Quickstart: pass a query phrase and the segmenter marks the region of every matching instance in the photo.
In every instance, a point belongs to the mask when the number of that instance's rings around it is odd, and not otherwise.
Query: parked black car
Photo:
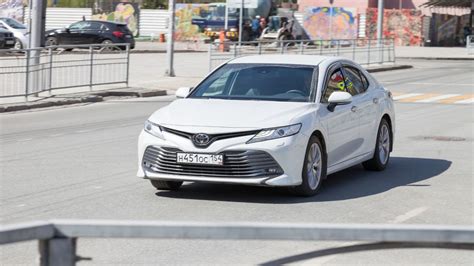
[[[46,31],[46,39],[45,44],[46,46],[59,45],[70,45],[93,44],[129,43],[130,43],[130,49],[135,48],[135,41],[132,33],[128,28],[126,24],[104,21],[84,20],[72,24],[67,28]],[[125,49],[125,47],[123,46],[119,48]]]
[[[2,27],[0,27],[0,49],[9,49],[14,47],[15,45],[15,38],[13,33],[7,30]]]

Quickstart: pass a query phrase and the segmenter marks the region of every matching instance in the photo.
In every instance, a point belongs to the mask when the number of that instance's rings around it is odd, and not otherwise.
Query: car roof
[[[244,64],[248,63],[271,64],[281,64],[304,65],[316,66],[324,61],[328,60],[333,61],[345,59],[340,57],[325,56],[311,55],[280,55],[282,54],[277,55],[273,54],[274,55],[255,55],[239,57],[232,60],[227,63],[230,64]]]
[[[97,20],[86,20],[84,21],[91,22],[107,23],[112,24],[120,25],[124,26],[122,25],[128,25],[125,23],[111,21]],[[80,22],[79,20],[78,22]]]

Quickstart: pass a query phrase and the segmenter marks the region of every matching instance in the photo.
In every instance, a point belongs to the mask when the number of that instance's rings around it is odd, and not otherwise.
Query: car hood
[[[201,131],[209,133],[228,132],[238,131],[244,129],[256,129],[283,126],[299,122],[294,119],[313,105],[312,103],[292,102],[260,101],[229,100],[213,99],[179,99],[155,112],[150,118],[151,122],[161,125],[184,131],[188,130]]]

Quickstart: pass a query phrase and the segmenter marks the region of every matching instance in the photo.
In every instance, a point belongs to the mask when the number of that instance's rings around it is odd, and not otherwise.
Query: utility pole
[[[169,0],[169,4],[168,8],[169,12],[168,25],[167,51],[167,69],[165,73],[165,76],[173,77],[175,76],[173,64],[174,54],[174,42],[175,20],[175,0]]]
[[[239,46],[241,46],[242,39],[243,25],[243,14],[244,4],[244,0],[241,0],[239,19],[239,36],[238,43],[239,41]]]
[[[44,47],[45,23],[47,0],[32,0],[30,8],[30,15],[31,19],[29,23],[31,23],[30,31],[30,35],[29,48],[37,48]],[[33,88],[36,92],[39,85],[39,73],[38,68],[40,64],[40,49],[35,50],[31,50],[31,52],[27,52],[28,61],[27,63],[29,66],[28,81],[26,94],[32,93]]]
[[[383,22],[384,4],[384,0],[378,0],[378,8],[377,27],[377,38],[379,43],[380,43],[382,38],[383,38]]]

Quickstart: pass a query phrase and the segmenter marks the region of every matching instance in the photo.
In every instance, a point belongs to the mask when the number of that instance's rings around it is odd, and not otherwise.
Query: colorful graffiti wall
[[[404,46],[420,46],[422,43],[422,14],[420,10],[408,9],[385,9],[384,14],[383,37],[386,38],[394,38],[395,42],[395,45]],[[366,35],[370,38],[377,38],[377,8],[368,8],[366,14]]]
[[[112,8],[102,8],[98,10],[94,10],[94,15],[93,13],[92,19],[109,21],[125,23],[136,37],[139,33],[138,31],[139,27],[138,23],[139,21],[139,16],[140,12],[139,5],[136,3],[123,2],[113,3]]]
[[[200,38],[202,34],[201,33],[198,26],[191,23],[193,17],[201,17],[208,13],[209,8],[207,4],[176,4],[175,31],[175,40],[182,41],[196,40]]]
[[[23,17],[24,13],[23,6],[23,0],[0,0],[0,17],[5,17],[12,18],[20,22],[23,22]]]
[[[304,15],[303,26],[306,32],[311,39],[352,39],[357,38],[357,19],[356,8],[331,7],[308,7],[305,11]]]

